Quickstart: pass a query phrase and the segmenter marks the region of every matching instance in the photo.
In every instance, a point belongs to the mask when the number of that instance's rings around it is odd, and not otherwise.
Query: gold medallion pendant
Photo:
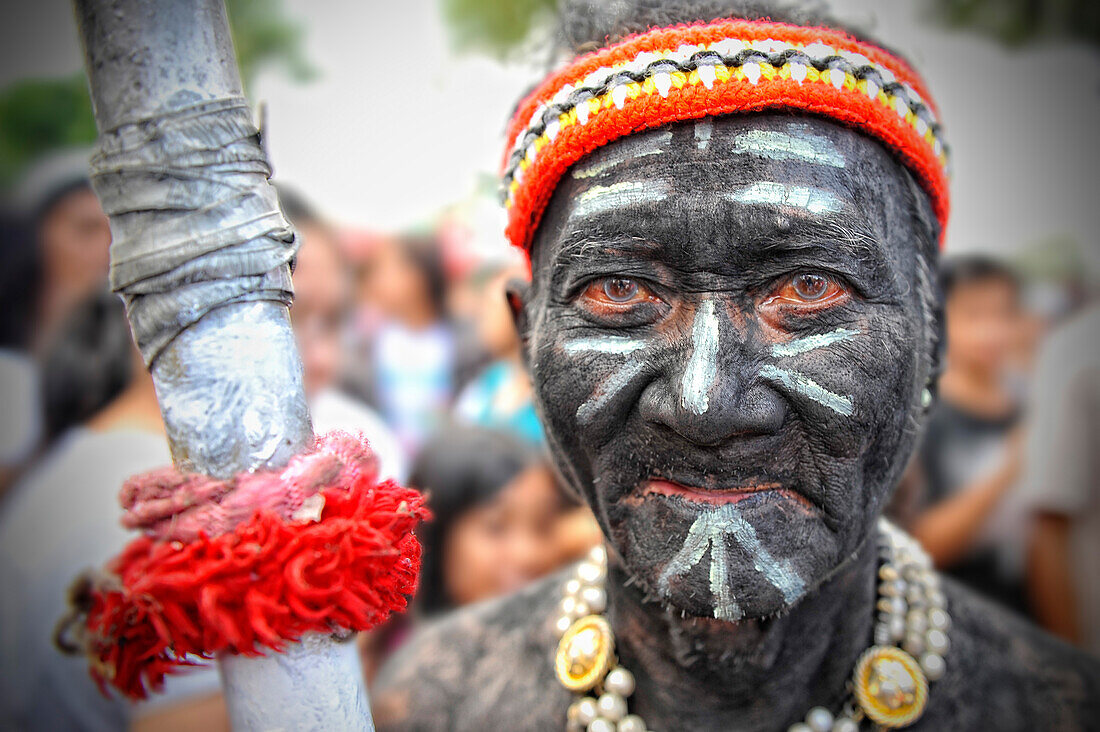
[[[614,654],[614,641],[612,631],[606,619],[599,615],[587,615],[575,621],[564,634],[559,643],[555,660],[556,675],[562,685],[573,692],[582,692],[592,689],[602,680],[611,666]]]
[[[873,646],[862,655],[855,669],[853,683],[856,700],[867,717],[876,723],[888,728],[899,728],[909,726],[919,719],[926,707],[928,687],[926,678],[918,662],[909,654],[900,648],[889,646]]]

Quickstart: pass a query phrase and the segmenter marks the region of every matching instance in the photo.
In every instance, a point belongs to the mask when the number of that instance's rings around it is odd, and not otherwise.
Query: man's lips
[[[675,497],[691,502],[715,505],[735,504],[753,495],[770,492],[811,508],[810,502],[798,492],[783,487],[781,483],[771,482],[750,484],[728,488],[708,488],[677,483],[665,479],[653,478],[642,484],[640,493],[642,497],[654,496]]]

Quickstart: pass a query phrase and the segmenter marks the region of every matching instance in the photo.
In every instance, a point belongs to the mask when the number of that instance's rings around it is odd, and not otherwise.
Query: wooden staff
[[[296,242],[267,179],[271,171],[246,105],[222,0],[74,0],[100,139],[92,164],[92,179],[112,225],[112,285],[125,301],[132,330],[153,376],[174,462],[180,469],[221,477],[256,468],[280,466],[310,442],[312,430],[302,386],[302,369],[289,322],[290,268]],[[236,730],[373,728],[355,643],[339,643],[327,636],[310,636],[280,655],[251,658],[225,655],[219,663],[231,720]]]

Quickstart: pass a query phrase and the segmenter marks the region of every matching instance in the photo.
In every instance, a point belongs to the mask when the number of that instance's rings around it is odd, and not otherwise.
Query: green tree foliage
[[[53,149],[91,144],[96,137],[96,127],[88,95],[86,78],[82,72],[62,79],[21,81],[8,87],[0,95],[0,183],[7,184],[18,175],[24,165],[40,155]]]
[[[976,31],[993,37],[1009,45],[1020,45],[1028,42],[1068,38],[1100,46],[1100,0],[928,0],[930,12],[935,19],[949,27]]]
[[[260,69],[270,66],[278,66],[294,80],[304,82],[316,77],[316,71],[306,59],[302,51],[303,26],[285,17],[282,0],[226,0],[226,9],[243,82],[247,90]]]
[[[443,18],[449,29],[455,49],[462,51],[479,51],[504,60],[523,47],[534,31],[552,18],[556,5],[555,0],[439,0]]]
[[[52,150],[69,147],[91,145],[96,137],[96,129],[84,72],[62,78],[23,80],[0,90],[0,186],[6,187],[16,179],[27,163]],[[316,73],[303,54],[301,46],[303,29],[285,16],[282,0],[226,0],[227,12],[243,81],[247,89],[260,70],[269,66],[278,66],[295,80],[308,81]]]

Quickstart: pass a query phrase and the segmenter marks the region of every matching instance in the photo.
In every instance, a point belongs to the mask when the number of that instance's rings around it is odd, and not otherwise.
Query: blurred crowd
[[[281,203],[300,236],[292,314],[315,431],[363,431],[379,455],[382,474],[427,492],[435,519],[420,532],[425,551],[421,586],[410,612],[359,640],[368,677],[417,623],[446,610],[508,593],[579,558],[601,538],[593,516],[559,480],[548,458],[505,294],[506,282],[526,273],[518,253],[470,240],[485,235],[446,216],[417,232],[371,233],[344,230],[325,219],[301,193],[280,186]],[[23,187],[26,200],[3,220],[4,267],[0,268],[0,393],[4,407],[0,431],[0,608],[0,720],[36,729],[186,728],[225,725],[215,673],[203,671],[171,681],[165,694],[137,709],[99,695],[79,659],[61,657],[52,647],[52,626],[64,611],[67,585],[81,570],[102,564],[125,543],[116,496],[125,477],[170,461],[152,380],[131,342],[122,303],[106,289],[110,228],[83,174],[84,158],[44,161]],[[945,259],[941,274],[946,320],[943,352],[922,446],[907,471],[888,513],[919,538],[942,570],[1085,648],[1100,654],[1100,438],[1100,375],[1096,339],[1100,314],[1079,271],[1036,279],[1006,261],[971,255]]]

